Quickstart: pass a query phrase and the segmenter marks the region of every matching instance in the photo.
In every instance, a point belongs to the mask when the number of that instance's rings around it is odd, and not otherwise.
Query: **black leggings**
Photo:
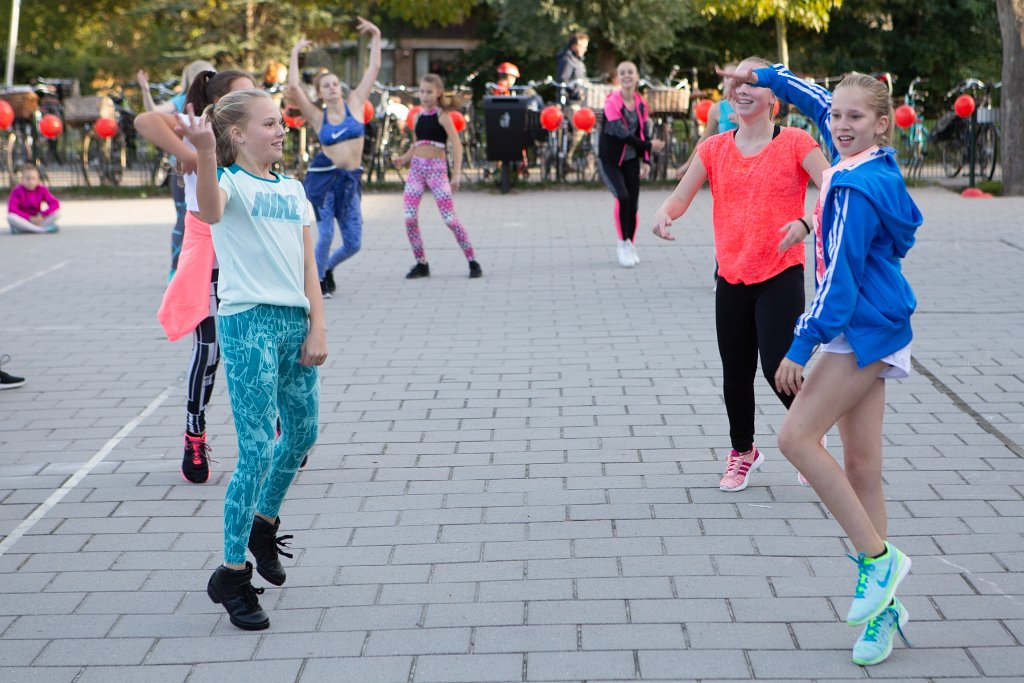
[[[213,269],[210,296],[211,314],[195,328],[193,336],[193,348],[187,377],[186,432],[195,435],[205,434],[205,413],[213,392],[215,378],[220,358],[216,329],[216,320],[218,269]]]
[[[787,410],[795,398],[778,392],[775,388],[774,375],[792,342],[794,326],[805,305],[803,266],[793,266],[766,281],[751,285],[731,284],[719,276],[716,291],[716,326],[719,350],[723,367],[723,391],[729,422],[732,448],[740,452],[749,451],[753,445],[755,428],[755,394],[753,384],[756,374],[759,351],[762,373]]]
[[[621,240],[633,240],[636,230],[639,192],[640,188],[640,160],[638,156],[622,163],[621,167],[602,160],[599,165],[601,177],[613,195],[616,199],[616,221]]]

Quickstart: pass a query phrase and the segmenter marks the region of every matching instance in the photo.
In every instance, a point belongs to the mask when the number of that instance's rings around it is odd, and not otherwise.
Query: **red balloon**
[[[540,116],[540,121],[543,128],[548,131],[553,131],[559,127],[563,120],[563,113],[557,106],[549,105],[542,110]]]
[[[297,110],[286,110],[283,114],[283,118],[286,126],[291,129],[297,129],[302,128],[305,124],[304,118],[295,111]]]
[[[975,110],[976,105],[973,97],[967,94],[963,94],[956,99],[954,103],[954,110],[959,117],[966,118],[972,115]]]
[[[894,116],[895,123],[899,128],[907,129],[915,123],[916,119],[916,111],[912,106],[904,104],[898,107],[895,111]]]
[[[373,104],[368,100],[364,102],[363,115],[363,120],[364,124],[368,124],[373,118],[375,114],[375,110]]]
[[[0,100],[0,129],[6,130],[10,128],[14,120],[14,112],[12,106],[5,100]]]
[[[712,100],[704,99],[697,103],[695,110],[695,113],[698,121],[703,124],[706,124],[708,120],[709,111],[713,104]]]
[[[423,107],[419,105],[414,105],[416,106],[411,107],[407,116],[406,121],[406,125],[411,128],[414,128],[416,122],[416,118],[423,109]]]
[[[449,115],[456,131],[460,132],[464,130],[466,126],[466,121],[464,115],[458,110],[449,112]]]
[[[574,113],[573,118],[573,123],[574,127],[585,132],[591,131],[594,127],[596,123],[596,116],[593,110],[587,107],[583,107]]]
[[[105,139],[114,137],[117,133],[119,128],[118,123],[114,118],[102,117],[97,119],[94,125],[94,128],[98,136]]]
[[[39,129],[42,135],[47,138],[53,140],[60,136],[63,131],[63,123],[55,114],[47,114],[40,119],[39,124]]]

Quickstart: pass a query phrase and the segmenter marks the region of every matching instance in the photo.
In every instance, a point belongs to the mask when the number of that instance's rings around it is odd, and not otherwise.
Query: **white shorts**
[[[879,373],[879,378],[892,379],[901,379],[909,377],[911,366],[911,343],[880,360],[890,365]],[[849,354],[854,352],[847,339],[846,334],[841,334],[830,342],[821,345],[820,350],[825,353]]]

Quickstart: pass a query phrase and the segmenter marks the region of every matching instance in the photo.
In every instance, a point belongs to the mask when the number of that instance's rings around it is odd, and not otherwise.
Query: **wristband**
[[[808,234],[809,236],[811,232],[811,228],[809,224],[801,217],[797,219],[805,227],[807,236]]]

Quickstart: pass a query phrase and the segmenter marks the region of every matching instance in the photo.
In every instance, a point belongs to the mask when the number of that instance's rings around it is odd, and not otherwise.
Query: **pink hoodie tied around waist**
[[[187,211],[185,219],[185,230],[177,269],[165,291],[157,316],[169,340],[175,341],[193,332],[198,325],[210,315],[210,290],[215,254],[209,225]]]

